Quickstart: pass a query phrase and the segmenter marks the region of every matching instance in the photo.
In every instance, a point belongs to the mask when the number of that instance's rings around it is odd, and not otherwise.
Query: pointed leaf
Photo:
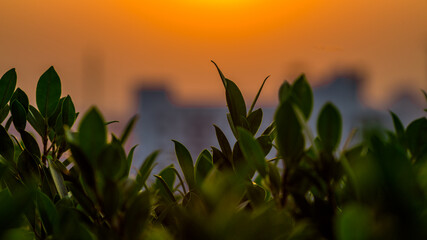
[[[303,73],[293,84],[292,89],[293,100],[304,115],[305,119],[308,120],[310,116],[313,106],[313,95],[312,90]]]
[[[222,81],[225,88],[227,88],[227,84],[226,79],[221,71],[215,62],[211,60],[211,61],[215,66],[216,67]]]
[[[193,162],[189,151],[185,148],[186,147],[177,141],[173,140],[173,141],[175,145],[175,150],[178,161],[187,183],[191,191],[195,186],[194,175],[194,169]]]
[[[105,147],[99,156],[97,160],[97,166],[96,170],[100,170],[104,177],[110,180],[119,180],[123,175],[127,168],[127,162],[126,155],[122,146],[119,142],[112,142]]]
[[[252,112],[252,110],[253,110],[258,99],[261,92],[266,81],[270,76],[267,76],[264,80],[259,90],[258,91],[256,96],[249,110],[248,114],[249,116]]]
[[[289,98],[292,94],[292,86],[288,83],[290,82],[285,81],[281,86],[279,90],[279,99],[280,103],[284,102],[289,99]]]
[[[275,117],[275,121],[277,132],[277,140],[279,151],[286,161],[291,159],[291,162],[294,162],[304,150],[304,138],[302,133],[302,129],[295,112],[289,100],[281,103],[276,113]]]
[[[174,189],[174,187],[176,176],[178,176],[178,174],[175,168],[174,168],[173,164],[172,164],[160,171],[159,176],[161,176],[169,188],[170,189]],[[157,178],[156,180],[156,184],[161,184]]]
[[[137,117],[136,115],[132,117],[127,124],[125,129],[120,139],[123,145],[125,143],[131,132],[135,124],[138,119],[138,115]]]
[[[63,124],[68,126],[71,127],[72,127],[76,118],[76,114],[74,105],[70,96],[68,94],[62,105],[62,120]]]
[[[43,193],[38,191],[36,194],[36,198],[37,208],[39,212],[42,222],[44,228],[50,236],[53,232],[55,225],[58,224],[59,217],[55,207],[53,203],[49,198],[48,196]]]
[[[82,149],[87,156],[89,161],[93,163],[96,161],[97,157],[100,153],[106,144],[106,129],[102,115],[99,112],[96,108],[91,108],[86,114],[82,120],[79,127],[79,143]]]
[[[160,184],[158,186],[156,183],[156,185],[159,189],[160,193],[167,201],[172,202],[176,202],[176,200],[171,190],[165,181],[162,177],[158,175],[154,175],[154,177],[155,177],[159,180]]]
[[[255,135],[257,132],[261,124],[263,116],[263,112],[261,108],[258,109],[250,113],[247,118],[247,121],[249,125],[249,129],[252,134]]]
[[[13,162],[14,160],[14,145],[12,140],[9,135],[5,129],[1,124],[0,127],[0,155],[5,159],[8,161]]]
[[[135,150],[138,145],[136,145],[132,147],[128,154],[127,159],[127,170],[125,174],[125,176],[128,176],[131,168],[133,159],[134,153]]]
[[[156,152],[151,153],[144,161],[139,170],[136,179],[136,188],[139,190],[143,187],[146,181],[151,173],[153,165],[157,156],[159,153],[159,151],[154,151]]]
[[[29,133],[25,131],[21,131],[20,134],[21,134],[21,138],[24,144],[26,150],[39,159],[41,158],[41,154],[40,149],[37,142],[33,136]]]
[[[195,179],[198,185],[199,184],[200,185],[206,177],[209,172],[212,168],[213,166],[213,162],[212,157],[208,150],[207,151],[206,149],[202,151],[198,157],[195,166]]]
[[[37,106],[42,116],[47,117],[53,113],[57,107],[61,94],[61,84],[60,79],[54,68],[50,67],[40,78],[37,85],[36,94],[36,98]]]
[[[31,105],[29,107],[29,112],[27,115],[27,119],[28,121],[31,125],[39,134],[42,138],[45,137],[46,133],[46,127],[47,129],[46,123],[43,117],[37,109]]]
[[[29,101],[28,97],[24,91],[19,88],[17,88],[12,96],[10,101],[11,103],[16,100],[17,101],[23,106],[27,113],[28,112],[29,102]]]
[[[14,68],[8,71],[1,77],[0,82],[0,109],[2,109],[9,101],[13,94],[16,86],[17,78],[16,72]]]
[[[49,170],[51,174],[53,180],[57,191],[61,199],[67,196],[68,195],[68,191],[66,188],[63,177],[60,171],[56,168],[55,164],[48,158],[49,168]]]
[[[333,151],[338,145],[340,141],[341,135],[342,125],[342,121],[341,116],[337,108],[331,103],[326,103],[322,109],[319,115],[317,123],[317,131],[319,136],[326,151]]]
[[[231,159],[232,153],[232,151],[229,143],[225,135],[222,131],[218,126],[214,125],[216,136],[221,149],[221,150],[228,159]]]
[[[404,144],[404,138],[405,130],[402,123],[396,114],[391,111],[390,112],[390,113],[392,117],[395,130],[397,138],[398,138],[400,143],[403,144]]]
[[[15,100],[11,105],[11,111],[14,127],[19,131],[21,131],[25,129],[27,120],[26,112],[24,108],[21,104],[21,103]]]
[[[260,173],[262,177],[266,177],[268,169],[267,168],[267,163],[265,160],[264,156],[264,152],[260,145],[258,143],[254,138],[251,133],[244,129],[239,127],[238,129],[239,135],[239,145],[243,155],[250,165],[252,165]]]
[[[226,91],[226,100],[229,111],[234,124],[234,126],[242,126],[241,117],[247,118],[246,117],[246,105],[242,94],[240,90],[235,83],[230,80],[226,79],[227,84]]]
[[[7,104],[1,109],[0,110],[0,124],[5,120],[9,113],[9,105]]]

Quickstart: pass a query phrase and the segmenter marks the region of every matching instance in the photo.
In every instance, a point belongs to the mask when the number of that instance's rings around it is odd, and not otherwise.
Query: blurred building
[[[189,105],[183,106],[174,104],[167,89],[159,87],[142,89],[139,94],[139,110],[140,118],[137,129],[137,137],[140,144],[135,160],[135,166],[139,166],[147,155],[156,150],[162,150],[158,158],[156,171],[172,163],[177,163],[172,139],[179,141],[187,147],[195,161],[199,153],[204,149],[210,150],[211,146],[219,147],[217,142],[213,123],[221,128],[232,145],[236,142],[226,119],[227,110],[226,106],[210,107],[193,106]],[[312,132],[316,136],[316,121],[320,110],[327,101],[331,102],[340,110],[343,120],[342,144],[353,129],[368,125],[384,125],[391,128],[392,122],[388,111],[376,111],[365,106],[360,102],[359,94],[363,79],[356,73],[348,72],[334,75],[329,82],[313,89],[314,101],[313,111],[309,122]],[[412,120],[418,117],[425,116],[422,106],[408,94],[404,94],[393,103],[390,108],[400,117],[405,126]],[[261,132],[270,124],[274,116],[276,106],[262,106],[264,116],[260,131]]]

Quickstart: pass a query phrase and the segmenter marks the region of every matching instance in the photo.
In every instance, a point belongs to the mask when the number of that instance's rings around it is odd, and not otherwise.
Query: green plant
[[[228,110],[227,118],[235,139],[228,139],[220,128],[214,125],[219,147],[203,150],[194,162],[187,148],[177,141],[173,141],[180,170],[172,165],[155,174],[151,185],[147,181],[154,167],[158,151],[148,156],[140,167],[135,178],[129,176],[135,146],[127,153],[123,146],[137,119],[133,116],[119,137],[107,132],[107,123],[96,108],[91,108],[81,119],[78,127],[72,128],[78,116],[70,96],[61,97],[61,82],[53,66],[40,77],[36,91],[36,107],[30,104],[25,92],[16,87],[17,77],[14,69],[5,73],[0,80],[0,239],[7,239],[345,239],[425,239],[427,184],[427,120],[424,116],[412,122],[405,128],[395,114],[391,113],[395,130],[363,129],[363,141],[351,147],[347,144],[340,148],[342,120],[338,109],[331,103],[325,104],[317,118],[316,137],[308,125],[313,105],[312,90],[303,74],[292,83],[284,82],[279,91],[279,104],[273,121],[267,129],[260,130],[263,114],[262,109],[254,109],[267,78],[263,82],[249,110],[237,85],[226,77],[215,64],[224,87]],[[265,159],[273,147],[278,155],[271,159]],[[30,127],[34,129],[35,135],[29,132]]]

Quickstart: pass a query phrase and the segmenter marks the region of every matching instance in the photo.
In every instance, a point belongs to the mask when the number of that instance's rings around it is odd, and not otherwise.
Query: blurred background
[[[220,125],[225,117],[225,100],[223,87],[217,72],[210,60],[215,60],[226,76],[239,86],[248,102],[252,101],[264,77],[271,75],[260,98],[260,105],[272,109],[266,118],[273,116],[279,87],[284,80],[292,81],[303,72],[315,89],[316,104],[313,119],[324,101],[333,101],[343,113],[345,128],[349,130],[356,119],[365,120],[367,115],[380,112],[380,117],[372,114],[374,121],[383,117],[386,110],[392,109],[410,120],[423,114],[424,101],[420,89],[427,89],[427,0],[360,0],[356,1],[330,0],[193,0],[77,0],[69,1],[47,0],[0,0],[0,74],[15,67],[18,74],[18,85],[30,96],[30,102],[35,103],[35,89],[39,76],[53,64],[61,78],[63,95],[71,94],[78,111],[84,112],[92,105],[98,105],[108,121],[119,120],[112,128],[119,131],[128,118],[137,112],[142,116],[133,143],[141,143],[141,149],[163,148],[153,137],[152,129],[161,129],[167,140],[158,140],[172,147],[171,138],[180,140],[185,144],[202,140],[202,125],[210,135],[214,134],[212,123]],[[188,125],[190,119],[199,119],[196,124]],[[161,108],[170,104],[171,108]],[[202,150],[197,148],[192,153]]]

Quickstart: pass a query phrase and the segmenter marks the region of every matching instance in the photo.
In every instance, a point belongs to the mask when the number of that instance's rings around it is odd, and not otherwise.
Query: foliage
[[[260,130],[263,114],[262,109],[255,107],[266,78],[249,109],[237,85],[225,77],[215,63],[224,87],[228,110],[227,118],[235,139],[228,139],[220,128],[214,126],[219,148],[204,149],[195,160],[183,144],[173,140],[179,169],[172,165],[155,174],[155,180],[151,185],[147,181],[154,167],[158,150],[145,159],[135,178],[129,176],[135,147],[126,153],[124,145],[137,119],[131,118],[120,138],[106,130],[107,123],[97,108],[91,108],[79,121],[76,132],[72,128],[78,117],[71,96],[61,97],[61,81],[54,68],[50,68],[41,76],[36,89],[36,106],[31,105],[25,92],[16,87],[17,77],[14,69],[6,72],[0,80],[0,238],[5,239],[344,239],[426,239],[427,155],[427,121],[425,117],[415,120],[405,128],[396,114],[390,113],[394,123],[395,131],[372,129],[363,130],[364,139],[350,148],[347,143],[340,149],[342,121],[339,111],[331,102],[324,105],[317,119],[317,138],[307,124],[313,107],[313,92],[303,74],[292,83],[284,82],[279,91],[279,102],[274,119],[267,129]],[[277,154],[273,159],[266,159],[273,148]],[[36,134],[28,132],[32,128]]]

